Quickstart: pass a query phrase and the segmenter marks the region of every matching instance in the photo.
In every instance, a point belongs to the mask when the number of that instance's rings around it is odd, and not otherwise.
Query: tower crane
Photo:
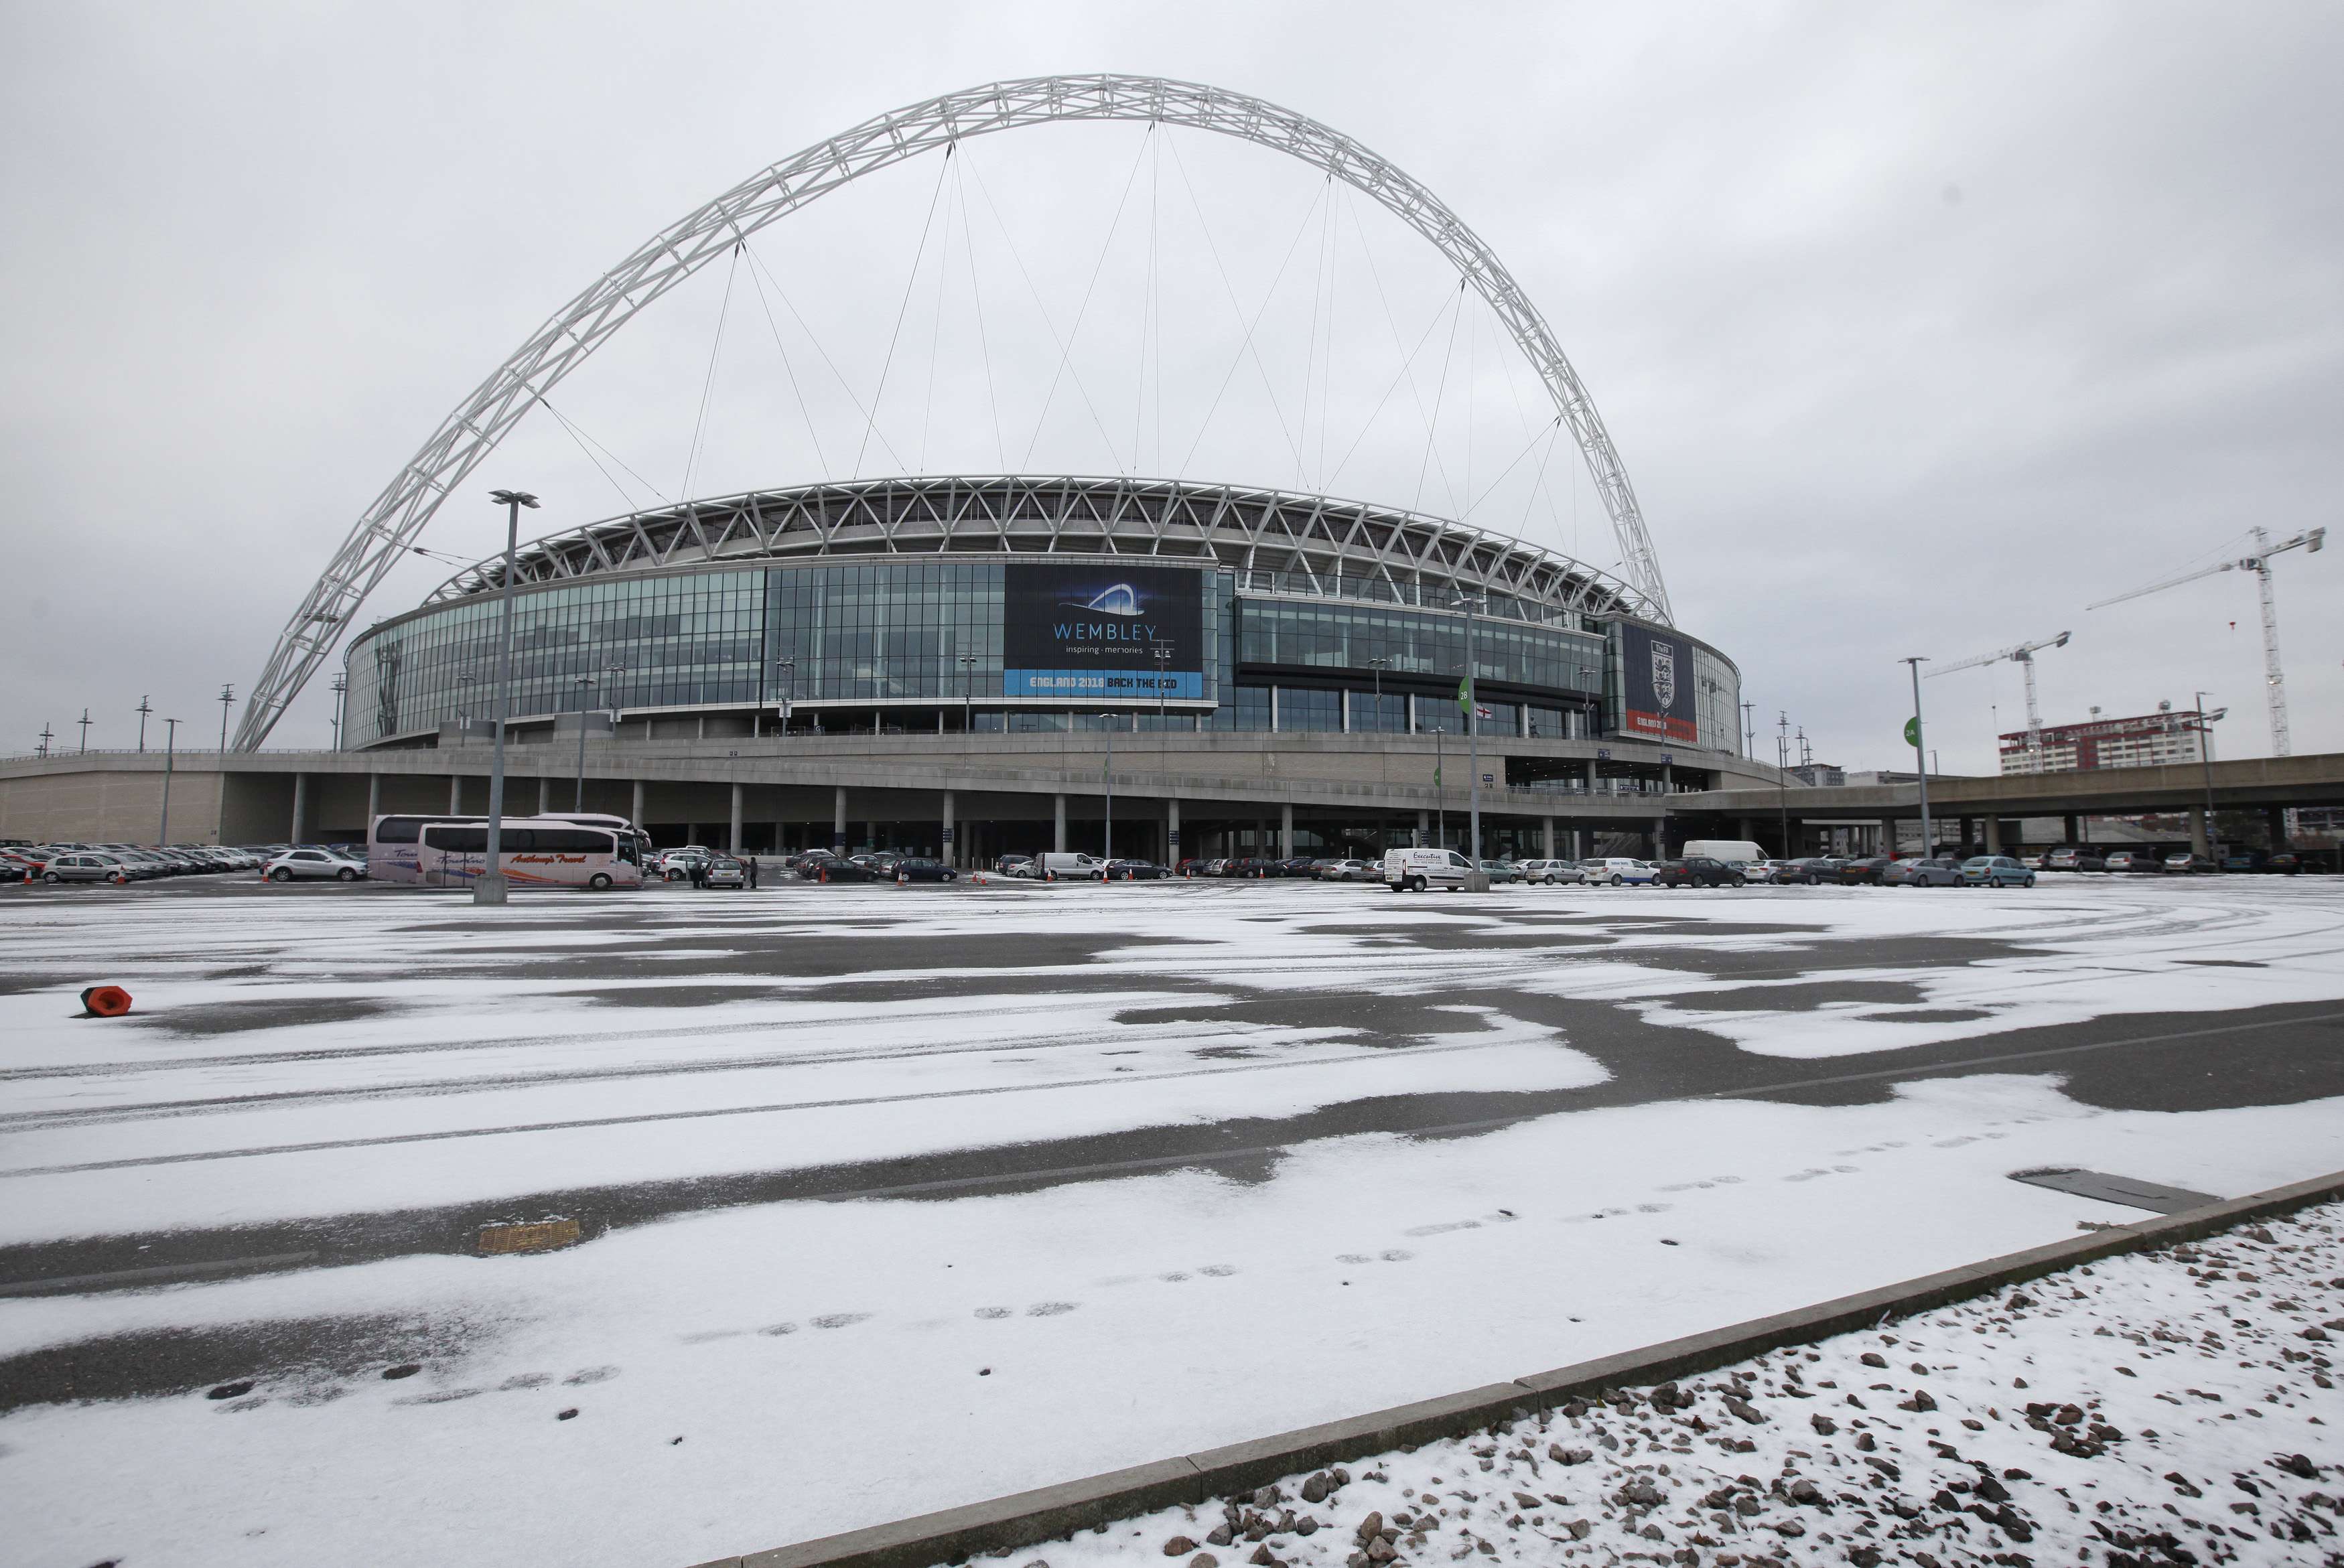
[[[2064,630],[2052,638],[2020,644],[1940,666],[1924,678],[1930,678],[2007,660],[2018,663],[2024,670],[2027,722],[2027,750],[2030,772],[2041,772],[2041,723],[2034,658],[2038,652],[2066,646],[2073,633]]]
[[[2266,693],[2272,753],[2276,756],[2291,755],[2291,744],[2279,648],[2270,556],[2299,547],[2310,554],[2323,549],[2326,528],[2313,528],[2274,544],[2268,531],[2258,525],[2249,531],[2254,543],[2253,553],[2185,572],[2086,607],[2092,611],[2232,570],[2252,572],[2258,578],[2264,649]]]

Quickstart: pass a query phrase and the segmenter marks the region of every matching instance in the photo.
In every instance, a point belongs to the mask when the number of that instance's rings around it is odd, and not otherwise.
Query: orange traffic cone
[[[101,985],[84,989],[80,996],[87,1017],[114,1017],[126,1015],[131,1010],[132,997],[127,991],[116,985]]]

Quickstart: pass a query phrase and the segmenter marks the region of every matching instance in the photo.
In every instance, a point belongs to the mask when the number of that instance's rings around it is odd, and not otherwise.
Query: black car
[[[867,883],[881,880],[881,875],[868,865],[855,860],[827,857],[813,863],[809,875],[811,879],[823,884],[839,883]]]
[[[1170,869],[1160,865],[1144,860],[1129,859],[1118,859],[1108,862],[1106,868],[1106,881],[1127,881],[1163,879],[1172,875]]]
[[[1230,859],[1225,863],[1219,875],[1230,878],[1257,879],[1277,878],[1284,875],[1281,861],[1264,857],[1254,856]]]
[[[895,861],[892,869],[893,879],[900,885],[916,882],[956,882],[959,872],[940,860],[920,857],[905,857]]]
[[[1870,856],[1847,861],[1840,865],[1837,871],[1837,880],[1844,885],[1882,885],[1884,872],[1894,862],[1894,856]]]
[[[1690,856],[1659,862],[1652,884],[1656,887],[1690,886],[1740,886],[1742,879],[1738,870],[1723,862],[1708,857]]]
[[[1278,875],[1290,877],[1316,877],[1318,862],[1317,857],[1305,855],[1291,857],[1278,862]]]

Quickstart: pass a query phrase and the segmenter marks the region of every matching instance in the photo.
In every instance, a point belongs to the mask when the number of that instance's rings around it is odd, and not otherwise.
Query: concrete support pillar
[[[1897,847],[1897,819],[1884,815],[1879,822],[1879,854],[1894,855]]]
[[[1556,858],[1556,824],[1552,815],[1542,818],[1541,855],[1543,858],[1551,859]]]
[[[1066,813],[1066,796],[1062,793],[1054,794],[1054,827],[1053,848],[1055,852],[1063,853],[1067,850]]]
[[[1746,815],[1736,819],[1736,832],[1739,838],[1745,842],[1754,842],[1753,820]]]
[[[1585,785],[1588,792],[1591,794],[1596,791],[1598,779],[1596,764],[1593,759],[1588,759],[1584,764]]]
[[[1959,832],[1959,845],[1965,849],[1974,843],[1974,820],[1965,815],[1958,819]]]
[[[548,814],[553,809],[551,796],[552,781],[551,777],[541,777],[540,781],[538,812],[541,815]]]
[[[736,782],[730,786],[730,812],[728,834],[728,853],[737,855],[741,853],[743,845],[743,825],[744,801],[744,785]]]
[[[2274,852],[2292,847],[2288,838],[2286,808],[2279,806],[2267,807],[2267,828],[2271,848]]]
[[[836,786],[834,790],[834,820],[831,848],[836,853],[844,854],[847,845],[847,792],[844,786]]]
[[[1430,814],[1420,809],[1417,814],[1415,835],[1415,847],[1425,847],[1430,832]]]
[[[309,835],[308,774],[296,772],[293,781],[294,785],[290,828],[290,842],[297,845],[307,842]]]
[[[630,821],[639,828],[643,827],[646,812],[646,786],[642,780],[632,781]]]
[[[1293,808],[1290,803],[1281,805],[1278,858],[1289,858],[1298,853],[1295,846]]]
[[[1180,804],[1176,798],[1167,801],[1167,864],[1177,868],[1183,853],[1181,842]]]
[[[957,867],[961,865],[960,849],[956,829],[955,804],[954,791],[943,791],[941,805],[941,844],[942,856],[947,865]]]
[[[450,801],[448,809],[450,815],[460,815],[462,812],[462,790],[463,779],[461,774],[453,774],[450,780]]]
[[[1985,851],[1991,855],[2002,853],[2002,820],[1996,815],[1990,815],[1985,819]]]
[[[381,814],[381,775],[378,774],[369,774],[368,824],[370,835],[374,819]]]
[[[2208,856],[2211,852],[2207,815],[2203,806],[2191,806],[2188,815],[2192,853]]]
[[[2079,819],[2076,814],[2067,814],[2063,820],[2063,843],[2072,845],[2080,843]]]
[[[1339,693],[1340,726],[1342,732],[1347,733],[1352,732],[1352,723],[1350,704],[1352,693],[1347,689]]]
[[[1664,858],[1668,855],[1667,838],[1667,822],[1665,816],[1653,819],[1650,834],[1654,858]]]

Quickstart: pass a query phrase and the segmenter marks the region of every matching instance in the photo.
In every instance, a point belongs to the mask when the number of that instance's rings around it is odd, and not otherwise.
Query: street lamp
[[[1928,758],[1925,744],[1919,681],[1918,663],[1930,661],[1924,657],[1915,656],[1904,659],[1910,668],[1914,696],[1915,709],[1909,737],[1915,753],[1921,816],[1921,840],[1925,855],[1935,849],[1928,800]],[[1890,845],[1885,849],[1893,855],[1895,845]]]
[[[470,687],[477,682],[478,677],[472,670],[467,668],[457,673],[454,678],[459,689],[459,744],[463,744],[469,737],[470,708]]]
[[[1113,721],[1118,715],[1104,713],[1101,717],[1106,723],[1106,755],[1103,769],[1103,782],[1105,795],[1105,821],[1102,860],[1112,862],[1112,797]]]
[[[1484,597],[1460,593],[1454,602],[1466,612],[1466,674],[1460,691],[1469,738],[1470,847],[1468,855],[1474,876],[1481,875],[1479,799],[1480,774],[1478,765],[1478,696],[1475,685],[1475,612],[1485,602]]]
[[[621,714],[619,700],[619,678],[624,674],[627,667],[621,663],[613,663],[604,666],[602,673],[605,677],[605,688],[611,697],[610,713],[614,742],[617,738]]]
[[[334,747],[338,752],[340,745],[340,736],[346,716],[346,695],[349,684],[347,674],[337,674],[330,688],[335,697],[335,707],[333,716]]]
[[[785,657],[775,661],[775,668],[782,680],[783,687],[780,709],[783,735],[785,740],[790,723],[795,662],[794,657]]]
[[[77,722],[81,729],[80,750],[82,754],[86,754],[86,731],[92,722],[88,709],[85,707],[84,713]]]
[[[45,722],[45,726],[39,736],[39,744],[35,754],[44,760],[50,754],[50,744],[54,737],[52,728]]]
[[[964,677],[964,734],[973,733],[973,683],[974,671],[979,661],[977,655],[964,654],[957,657]]]
[[[2210,767],[2210,723],[2227,716],[2227,708],[2217,709],[2209,713],[2203,706],[2204,692],[2197,692],[2194,696],[2198,732],[2202,777],[2205,796],[2203,845],[2197,846],[2200,853],[2212,854],[2215,809]]]
[[[586,709],[587,693],[596,685],[596,678],[591,674],[581,674],[574,679],[579,692],[577,768],[573,811],[582,813],[583,804],[583,768],[585,756]]]
[[[167,717],[167,761],[163,782],[160,817],[157,845],[165,845],[169,842],[167,832],[169,797],[175,749],[176,725],[180,720]]]
[[[507,899],[507,884],[501,869],[500,831],[505,777],[504,770],[505,733],[510,713],[510,682],[514,638],[513,604],[519,511],[523,506],[535,510],[540,504],[537,497],[524,491],[500,490],[491,492],[491,501],[508,509],[508,538],[500,591],[500,638],[491,781],[483,869],[473,884],[475,905],[503,905]]]
[[[136,710],[140,716],[137,750],[142,755],[144,752],[144,740],[147,715],[153,712],[147,696],[142,695],[141,703]]]
[[[1380,678],[1382,672],[1392,664],[1393,660],[1389,656],[1370,658],[1368,663],[1373,671],[1376,721],[1377,729],[1380,733],[1382,729],[1380,701]]]
[[[1152,648],[1151,654],[1157,665],[1157,687],[1159,711],[1159,733],[1165,729],[1166,686],[1168,680],[1168,664],[1175,652],[1169,644],[1158,643]]]
[[[230,709],[234,700],[232,683],[223,683],[218,700],[223,709],[219,749],[220,754],[225,755],[227,727]],[[340,683],[338,679],[336,689],[339,689]]]

